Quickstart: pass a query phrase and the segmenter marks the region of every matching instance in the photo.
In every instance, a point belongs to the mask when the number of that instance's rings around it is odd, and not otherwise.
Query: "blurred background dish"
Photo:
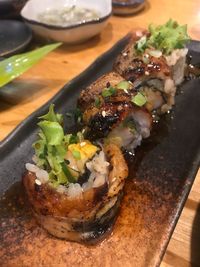
[[[86,1],[82,0],[61,0],[57,1],[53,0],[29,0],[26,4],[22,10],[21,15],[25,22],[31,27],[35,34],[39,36],[50,40],[59,41],[67,43],[79,43],[84,41],[100,33],[106,25],[107,21],[110,16],[112,12],[112,0],[103,0],[99,1],[89,0]]]
[[[0,19],[17,18],[20,16],[20,12],[23,7],[27,1],[28,0],[0,0]]]
[[[145,6],[145,0],[114,0],[112,1],[113,13],[116,15],[131,15],[136,13],[142,10]]]
[[[31,41],[32,37],[32,32],[30,28],[25,24],[22,22],[14,20],[1,20],[0,23],[0,57],[6,57],[23,51],[28,45]]]

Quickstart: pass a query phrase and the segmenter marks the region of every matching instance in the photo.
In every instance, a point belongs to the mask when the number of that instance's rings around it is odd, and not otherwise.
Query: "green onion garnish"
[[[143,53],[147,47],[147,37],[146,36],[142,36],[136,43],[136,46],[135,47],[137,52],[139,53]]]
[[[141,106],[145,105],[147,101],[146,98],[142,93],[138,92],[135,96],[132,97],[131,101],[136,105],[141,107]]]
[[[105,88],[102,92],[102,96],[104,97],[108,97],[114,95],[116,93],[116,89],[113,87],[108,87],[110,88]]]
[[[97,108],[100,107],[101,101],[100,103],[100,99],[101,98],[97,97],[95,99],[95,105]]]
[[[130,84],[131,86],[130,82],[126,81],[123,81],[119,82],[116,86],[117,89],[127,90],[130,89]]]

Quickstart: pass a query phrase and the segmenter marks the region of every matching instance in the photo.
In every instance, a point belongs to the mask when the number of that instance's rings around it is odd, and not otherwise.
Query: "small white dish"
[[[24,20],[32,29],[35,34],[39,36],[47,39],[66,43],[71,44],[76,43],[80,43],[100,33],[106,25],[109,18],[112,12],[112,0],[86,0],[61,0],[57,1],[53,0],[29,0],[21,11],[21,15]],[[40,22],[38,18],[39,14],[51,9],[61,9],[64,7],[70,7],[75,5],[78,7],[82,7],[95,10],[100,14],[99,18],[84,22],[85,21],[80,21],[79,23],[68,26],[60,25],[52,25]]]

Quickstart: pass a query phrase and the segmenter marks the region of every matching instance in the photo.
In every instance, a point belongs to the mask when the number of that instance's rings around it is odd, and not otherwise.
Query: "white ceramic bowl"
[[[112,12],[112,0],[29,0],[21,11],[21,15],[25,22],[32,28],[33,32],[41,37],[51,40],[64,42],[69,44],[82,42],[100,33],[105,26]],[[68,26],[60,26],[47,24],[43,23],[38,20],[38,15],[50,9],[61,9],[64,7],[70,7],[74,5],[78,6],[91,9],[95,9],[100,14],[100,18],[90,21],[86,22],[80,22],[80,23]]]

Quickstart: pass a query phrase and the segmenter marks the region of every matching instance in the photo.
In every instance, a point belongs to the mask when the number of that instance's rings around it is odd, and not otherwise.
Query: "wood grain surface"
[[[150,0],[146,2],[145,9],[141,12],[134,16],[122,17],[113,16],[104,30],[100,35],[95,37],[84,44],[71,46],[64,45],[44,58],[35,66],[13,82],[8,86],[0,90],[0,140],[4,139],[12,130],[30,114],[57,93],[61,87],[85,69],[89,65],[100,55],[111,47],[115,42],[121,38],[131,30],[134,29],[147,27],[148,23],[163,23],[170,18],[176,19],[180,24],[188,24],[188,31],[192,39],[200,40],[200,0]],[[187,266],[200,266],[200,170],[197,175],[191,191],[168,247],[162,263],[161,267],[172,266],[184,267]]]

